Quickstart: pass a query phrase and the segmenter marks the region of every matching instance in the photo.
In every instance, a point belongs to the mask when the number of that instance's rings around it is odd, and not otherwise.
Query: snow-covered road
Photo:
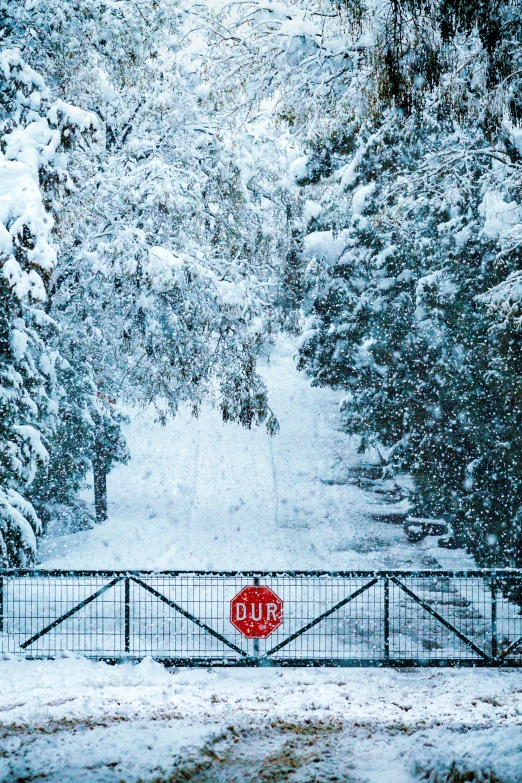
[[[197,420],[186,409],[164,427],[155,422],[153,410],[134,416],[126,431],[132,456],[129,465],[117,467],[109,476],[109,521],[89,531],[42,541],[39,558],[44,566],[61,568],[202,569],[258,569],[298,568],[333,569],[432,566],[438,564],[472,565],[463,553],[436,549],[434,539],[413,546],[406,540],[401,527],[371,520],[370,513],[379,503],[377,497],[346,481],[347,470],[360,459],[353,441],[339,429],[338,394],[328,389],[312,388],[306,376],[296,370],[293,356],[296,349],[290,340],[279,339],[268,360],[262,364],[273,408],[282,426],[276,437],[270,437],[262,427],[246,430],[237,425],[222,423],[218,412],[205,406]]]

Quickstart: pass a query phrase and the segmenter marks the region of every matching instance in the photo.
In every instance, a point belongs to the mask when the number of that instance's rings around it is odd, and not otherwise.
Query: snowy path
[[[339,430],[338,394],[328,389],[312,388],[307,378],[295,369],[292,342],[280,340],[262,369],[268,383],[271,404],[281,423],[281,432],[271,439],[262,427],[247,431],[237,425],[223,424],[218,413],[206,407],[196,421],[186,409],[164,427],[155,423],[152,411],[134,417],[127,430],[132,459],[128,465],[116,468],[109,476],[109,521],[93,530],[43,541],[39,558],[46,567],[69,568],[198,569],[357,568],[435,566],[441,555],[452,564],[471,564],[462,554],[434,550],[433,540],[412,546],[406,539],[400,527],[373,521],[368,512],[378,499],[351,484],[326,484],[345,474],[346,468],[358,460],[352,440]]]
[[[358,460],[352,440],[339,430],[338,394],[330,390],[312,388],[307,378],[295,369],[292,342],[281,340],[262,370],[269,388],[271,404],[281,423],[281,432],[271,439],[262,427],[247,431],[237,425],[223,424],[217,411],[205,407],[196,421],[186,409],[164,427],[154,422],[153,411],[135,416],[126,430],[132,456],[129,465],[117,467],[109,476],[109,521],[89,531],[43,541],[39,553],[45,567],[70,568],[242,569],[259,568],[357,568],[435,566],[442,556],[445,564],[470,564],[463,554],[434,550],[433,540],[414,545],[407,541],[400,527],[373,521],[368,513],[378,502],[377,498],[351,484],[328,484]]]

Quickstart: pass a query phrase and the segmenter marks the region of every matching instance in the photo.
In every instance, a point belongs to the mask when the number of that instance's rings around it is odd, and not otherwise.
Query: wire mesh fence
[[[148,656],[177,665],[518,665],[522,665],[522,570],[493,571],[355,572],[159,572],[88,572],[21,570],[0,570],[0,652],[35,658],[50,658],[69,653],[107,660],[139,659]],[[240,598],[263,593],[242,593],[249,586],[270,588],[273,603],[263,607],[261,598]],[[264,609],[277,621],[274,631],[256,631],[256,620],[262,617]],[[238,618],[251,617],[249,636],[235,620],[234,610]]]

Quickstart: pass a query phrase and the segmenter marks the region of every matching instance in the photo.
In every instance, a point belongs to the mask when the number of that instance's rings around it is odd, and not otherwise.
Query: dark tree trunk
[[[96,443],[96,453],[93,460],[94,488],[94,493],[96,520],[99,524],[107,519],[107,470],[101,444]]]

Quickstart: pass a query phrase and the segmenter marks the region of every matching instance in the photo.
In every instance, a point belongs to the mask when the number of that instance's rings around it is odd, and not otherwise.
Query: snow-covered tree
[[[0,556],[3,564],[24,565],[33,562],[36,546],[35,537],[40,531],[40,521],[30,500],[31,486],[40,467],[48,462],[48,446],[54,432],[62,389],[57,379],[57,367],[61,361],[52,344],[56,324],[46,310],[48,286],[56,265],[56,253],[52,240],[54,203],[68,184],[67,153],[76,134],[92,132],[95,118],[61,101],[51,101],[43,78],[24,61],[19,50],[5,47],[0,53],[0,247],[1,331],[0,382],[1,395],[0,434]]]
[[[45,314],[56,326],[49,339],[55,355],[57,423],[47,447],[50,459],[41,467],[32,486],[32,499],[42,519],[58,516],[85,524],[89,515],[77,495],[89,466],[94,466],[99,518],[105,515],[103,489],[110,463],[128,458],[121,435],[118,402],[156,405],[161,419],[188,402],[196,413],[206,395],[221,409],[224,418],[250,425],[264,421],[272,432],[278,425],[268,406],[266,390],[256,370],[256,356],[272,328],[281,244],[278,217],[287,207],[274,188],[274,163],[259,166],[262,141],[249,128],[239,137],[226,123],[227,108],[207,100],[209,90],[204,81],[203,40],[182,45],[195,22],[169,2],[59,3],[46,0],[31,5],[17,0],[0,5],[5,43],[18,46],[29,64],[43,73],[53,99],[77,106],[97,117],[98,133],[82,140],[72,151],[65,193],[53,193],[54,241],[60,257],[49,273]],[[270,142],[272,161],[277,161],[277,146]]]
[[[81,77],[85,47],[81,51],[73,85],[75,102],[95,110],[102,121],[102,141],[76,156],[78,185],[60,230],[66,258],[54,282],[53,313],[68,324],[61,347],[65,355],[82,350],[92,364],[100,394],[116,399],[164,403],[173,414],[181,402],[189,402],[197,408],[204,394],[210,394],[226,415],[249,424],[269,416],[263,384],[255,372],[255,356],[270,326],[269,310],[277,264],[276,247],[269,206],[255,168],[255,150],[242,147],[239,153],[211,113],[202,104],[206,89],[199,74],[201,66],[194,53],[174,52],[185,30],[180,19],[168,17],[169,4],[143,4],[134,22],[137,30],[149,19],[142,33],[129,41],[123,29],[101,55],[94,43]],[[127,55],[134,44],[136,51],[121,68],[117,55],[125,41]]]
[[[506,291],[505,277],[519,268],[520,153],[517,148],[520,116],[517,101],[520,49],[520,8],[510,3],[462,5],[447,3],[428,5],[413,3],[391,4],[371,42],[361,103],[365,108],[342,138],[314,139],[302,180],[317,205],[316,230],[304,242],[309,259],[309,318],[302,345],[301,362],[317,381],[347,389],[342,411],[347,429],[360,435],[362,448],[374,441],[386,446],[391,463],[414,474],[416,513],[425,516],[442,516],[451,521],[458,540],[468,546],[482,563],[522,563],[522,476],[518,459],[520,420],[517,361],[520,338],[492,323],[483,303],[498,314],[500,291]],[[314,187],[309,166],[326,147],[334,163]],[[325,239],[334,256],[325,253]]]

